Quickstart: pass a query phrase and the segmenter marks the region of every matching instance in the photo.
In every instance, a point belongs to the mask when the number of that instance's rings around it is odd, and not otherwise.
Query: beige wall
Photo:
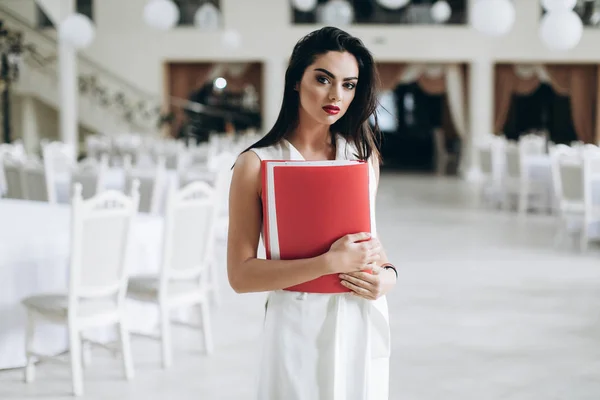
[[[95,5],[95,18],[97,37],[92,46],[83,53],[90,58],[136,86],[157,94],[163,94],[163,63],[167,60],[190,60],[203,61],[226,60],[252,60],[264,62],[265,121],[268,127],[274,120],[279,108],[286,62],[296,41],[303,35],[319,26],[292,26],[288,0],[221,0],[226,28],[237,28],[243,40],[240,49],[233,51],[222,46],[220,33],[204,33],[192,27],[175,29],[168,32],[155,31],[145,25],[142,19],[143,8],[148,0],[96,0]],[[539,0],[515,0],[517,21],[510,35],[498,39],[485,37],[467,26],[458,27],[434,26],[351,26],[346,30],[362,38],[378,60],[395,61],[457,61],[471,63],[471,103],[480,109],[471,111],[470,121],[474,133],[492,130],[493,63],[497,61],[506,62],[600,62],[598,47],[600,40],[600,29],[586,29],[582,41],[576,49],[563,53],[552,53],[544,48],[538,37],[539,13]],[[33,19],[33,0],[2,0],[2,6],[8,6],[28,18]]]

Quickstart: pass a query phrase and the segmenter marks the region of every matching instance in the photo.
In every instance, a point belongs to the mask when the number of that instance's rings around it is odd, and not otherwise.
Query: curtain
[[[427,93],[433,95],[440,95],[446,93],[446,80],[444,75],[438,76],[428,76],[424,73],[420,75],[417,81],[422,90]]]
[[[461,137],[465,138],[467,133],[466,112],[465,79],[464,69],[459,65],[453,64],[446,67],[446,95],[450,116],[457,134]]]
[[[597,66],[585,65],[577,65],[573,66],[567,65],[549,65],[545,67],[548,73],[552,87],[559,94],[570,97],[572,118],[576,133],[579,139],[586,143],[594,143],[597,139],[597,128],[596,120],[598,117],[596,113],[598,96],[598,70]]]
[[[507,119],[513,94],[517,94],[526,95],[530,94],[538,88],[540,84],[540,80],[537,74],[533,74],[527,77],[523,76],[517,76],[514,65],[496,65],[495,88],[494,117],[494,131],[498,133],[502,132]]]
[[[392,90],[399,84],[406,66],[404,64],[392,63],[377,63],[376,66],[379,76],[379,88],[381,91]]]

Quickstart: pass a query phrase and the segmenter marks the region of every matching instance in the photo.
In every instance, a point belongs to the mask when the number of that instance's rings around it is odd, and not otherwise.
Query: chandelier
[[[10,118],[11,114],[10,107],[10,87],[11,83],[16,81],[19,77],[19,73],[22,56],[24,50],[23,37],[22,32],[11,30],[4,25],[4,21],[0,20],[0,92],[2,92],[2,108],[4,141],[9,144],[11,140],[11,123]]]
[[[5,27],[3,21],[0,19],[0,59],[1,63],[0,68],[0,78],[3,87],[10,82],[16,81],[19,76],[19,69],[20,67],[22,54],[24,50],[23,37],[22,32],[9,30],[9,29]]]

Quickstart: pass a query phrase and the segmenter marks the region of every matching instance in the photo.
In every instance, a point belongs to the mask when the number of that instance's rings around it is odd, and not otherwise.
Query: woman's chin
[[[326,115],[321,118],[321,120],[326,124],[331,125],[338,121],[340,118],[340,116],[338,115]]]

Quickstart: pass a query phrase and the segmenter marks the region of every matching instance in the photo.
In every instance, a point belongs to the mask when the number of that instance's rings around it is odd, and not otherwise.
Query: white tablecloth
[[[26,316],[25,309],[20,303],[23,298],[35,294],[54,292],[67,292],[68,261],[70,246],[70,208],[66,205],[51,205],[47,203],[0,199],[0,369],[19,367],[25,365],[24,346],[24,339]],[[129,256],[129,269],[132,274],[158,272],[162,235],[162,219],[142,214],[138,214],[134,224]],[[36,350],[42,353],[55,354],[67,348],[66,331],[63,327],[40,324],[36,330]],[[128,304],[128,313],[132,330],[149,331],[153,327],[156,315],[155,309],[135,303]],[[113,332],[95,332],[91,337],[98,339],[110,337]]]

